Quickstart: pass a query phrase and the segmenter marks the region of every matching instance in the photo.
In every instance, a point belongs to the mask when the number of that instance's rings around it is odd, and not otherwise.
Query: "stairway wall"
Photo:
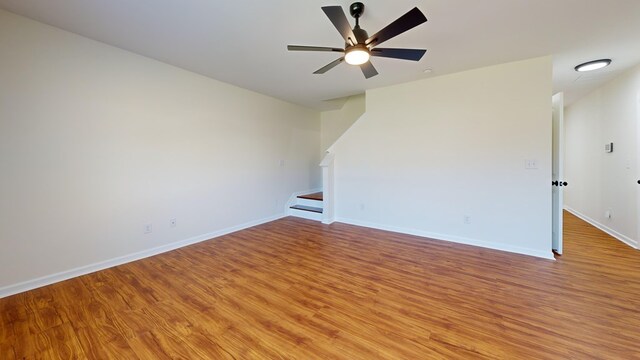
[[[333,143],[343,135],[360,117],[366,111],[366,98],[365,94],[350,96],[339,110],[325,111],[321,113],[321,144],[322,152],[327,151]]]
[[[545,57],[490,67],[368,91],[366,98],[366,113],[331,147],[335,157],[335,208],[337,221],[397,231],[537,256],[551,259],[551,117],[552,73],[551,58]],[[524,169],[527,158],[536,160],[538,169],[533,170]]]

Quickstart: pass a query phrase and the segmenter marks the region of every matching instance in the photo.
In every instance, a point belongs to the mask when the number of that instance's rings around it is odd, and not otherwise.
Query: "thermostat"
[[[605,152],[608,153],[612,153],[613,151],[613,144],[612,142],[610,143],[605,144]]]

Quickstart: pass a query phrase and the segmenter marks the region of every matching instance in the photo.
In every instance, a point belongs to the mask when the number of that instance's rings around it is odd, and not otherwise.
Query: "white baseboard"
[[[328,219],[323,218],[322,221],[323,224],[325,224],[329,225],[335,222],[336,221],[335,218],[326,218]]]
[[[445,241],[475,246],[525,255],[551,260],[555,259],[550,248],[548,252],[497,243],[462,237],[435,233],[420,230],[396,227],[382,224],[372,223],[349,219],[341,218],[337,218],[336,222],[388,231],[405,234],[413,235],[432,239]]]
[[[88,265],[45,276],[0,288],[0,299],[9,296],[48,285],[120,265],[149,257],[215,238],[248,228],[283,218],[287,214],[280,214],[273,216],[253,221],[201,235],[153,248]]]
[[[628,237],[606,226],[591,218],[568,206],[564,206],[564,209],[570,213],[583,220],[613,237],[631,247],[635,249],[639,249],[638,241]]]

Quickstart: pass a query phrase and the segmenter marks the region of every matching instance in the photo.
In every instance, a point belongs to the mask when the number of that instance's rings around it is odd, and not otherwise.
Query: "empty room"
[[[0,360],[40,359],[640,359],[640,2],[636,0],[496,0],[306,1],[0,0]]]

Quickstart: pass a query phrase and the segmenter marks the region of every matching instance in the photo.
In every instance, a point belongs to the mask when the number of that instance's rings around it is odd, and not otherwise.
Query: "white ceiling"
[[[385,47],[427,48],[428,52],[419,63],[374,57],[373,62],[381,74],[366,81],[359,69],[343,64],[323,75],[312,75],[313,71],[337,58],[335,53],[286,52],[286,44],[342,47],[344,42],[319,7],[327,5],[342,5],[347,13],[350,1],[241,0],[233,1],[211,0],[0,0],[1,8],[100,41],[232,84],[317,109],[329,109],[337,103],[325,101],[363,92],[368,89],[495,64],[546,55],[554,55],[554,91],[565,91],[567,100],[571,102],[634,65],[640,63],[640,0],[428,0],[364,1],[366,8],[360,24],[371,35],[416,5],[427,15],[428,22],[385,43]],[[579,63],[603,57],[613,58],[613,64],[605,70],[580,77],[572,68]],[[434,69],[431,74],[423,73],[426,68]]]

